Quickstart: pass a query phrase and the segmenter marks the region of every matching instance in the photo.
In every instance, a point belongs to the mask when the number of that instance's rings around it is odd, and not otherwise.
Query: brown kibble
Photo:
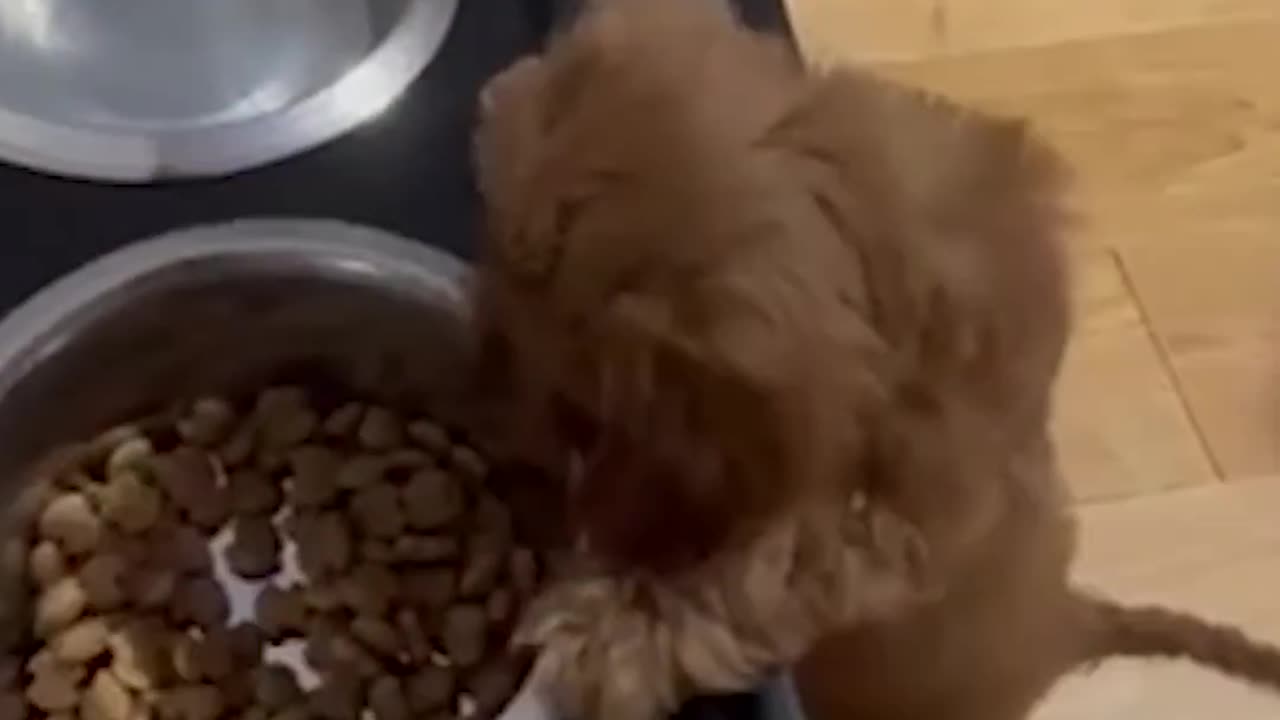
[[[213,578],[203,577],[194,577],[182,581],[176,588],[170,610],[174,620],[180,623],[191,622],[206,630],[224,626],[230,615],[229,601],[223,588]]]
[[[453,673],[446,668],[426,667],[419,670],[408,682],[406,690],[410,707],[415,713],[426,713],[447,707],[453,696],[455,682]]]
[[[247,464],[253,453],[255,434],[253,424],[245,423],[234,430],[222,444],[217,453],[219,459],[225,468],[230,469],[238,468]]]
[[[324,651],[327,655],[328,668],[345,668],[363,678],[371,678],[381,673],[382,667],[380,662],[354,638],[344,632],[336,632],[327,636],[328,644]]]
[[[225,488],[214,488],[197,506],[185,508],[188,517],[192,524],[211,534],[215,533],[226,524],[231,515],[230,495]]]
[[[148,484],[135,467],[117,471],[109,476],[108,482],[96,493],[104,518],[126,533],[143,533],[155,526],[162,514],[164,500],[160,491]]]
[[[387,471],[387,462],[384,457],[377,455],[358,455],[345,461],[339,471],[337,477],[337,483],[342,489],[355,490],[372,485],[380,481]]]
[[[302,388],[279,387],[260,392],[253,412],[241,421],[231,403],[216,397],[195,401],[181,418],[160,414],[76,447],[34,506],[36,537],[17,544],[13,561],[40,591],[26,611],[46,642],[23,668],[0,659],[0,717],[33,713],[49,720],[397,720],[450,717],[460,688],[469,713],[501,709],[518,685],[518,669],[490,654],[518,611],[521,599],[537,587],[539,558],[530,549],[512,549],[512,512],[479,481],[488,471],[484,457],[467,445],[454,446],[446,429],[427,418],[407,424],[392,408],[348,403],[322,419]],[[295,547],[306,582],[286,589],[263,583],[253,620],[227,629],[231,602],[215,578],[208,538],[232,521],[225,561],[238,576],[257,581],[275,574],[283,567],[283,544],[274,519],[288,501],[282,525]],[[322,676],[318,690],[305,694],[289,666],[263,663],[267,642],[305,636],[305,658]],[[31,698],[4,696],[22,679]]]
[[[429,614],[441,612],[452,603],[456,595],[457,576],[453,570],[446,568],[429,568],[410,572],[404,576],[402,596],[406,602],[424,610]]]
[[[158,484],[175,504],[186,513],[191,522],[207,532],[218,531],[230,515],[230,500],[228,492],[219,486],[214,466],[206,453],[194,447],[180,446],[170,453],[154,457],[151,462],[152,472]]]
[[[109,478],[121,473],[142,468],[155,454],[155,450],[150,440],[144,436],[138,435],[123,441],[112,450],[106,462],[106,473]]]
[[[384,658],[393,659],[397,657],[402,649],[401,638],[396,628],[379,617],[361,614],[357,616],[351,623],[350,631],[353,636],[368,648]]]
[[[190,684],[169,689],[160,695],[157,709],[163,718],[172,718],[176,720],[215,720],[221,716],[226,707],[225,698],[216,686],[204,684]]]
[[[61,631],[80,618],[88,606],[89,602],[88,596],[79,578],[71,575],[60,580],[42,593],[36,601],[34,612],[34,629],[37,637],[48,638]]]
[[[451,607],[446,611],[441,632],[441,637],[446,653],[455,664],[464,667],[474,666],[483,659],[487,643],[488,620],[483,607],[471,604],[459,604]]]
[[[325,682],[320,687],[308,694],[307,705],[314,716],[323,720],[357,720],[363,705],[363,695],[359,676],[346,673],[335,673],[325,678]]]
[[[232,541],[226,552],[226,557],[230,570],[240,577],[249,580],[259,580],[273,575],[279,571],[280,565],[281,542],[270,517],[262,516],[240,516],[234,519]]]
[[[404,430],[402,422],[396,414],[385,407],[377,406],[371,406],[365,413],[358,430],[358,439],[362,447],[367,450],[378,452],[388,451],[404,443]]]
[[[78,575],[90,606],[100,612],[109,612],[119,609],[127,599],[125,584],[128,567],[124,558],[116,554],[108,552],[91,557],[81,568]]]
[[[439,535],[429,536],[403,535],[396,539],[393,548],[393,552],[395,560],[408,563],[429,564],[439,563],[456,559],[460,552],[459,542],[455,537]]]
[[[376,616],[385,615],[399,591],[399,584],[395,574],[383,565],[363,564],[353,569],[350,574],[339,579],[337,589],[345,605],[358,612]]]
[[[301,514],[296,517],[295,539],[298,552],[298,559],[303,573],[312,581],[320,581],[342,573],[351,565],[353,552],[351,531],[345,518],[341,513],[330,511],[315,515]]]
[[[255,400],[254,414],[261,416],[267,416],[290,412],[311,406],[310,396],[306,389],[296,385],[279,385],[262,389]]]
[[[106,620],[102,618],[89,618],[80,621],[62,631],[52,638],[49,647],[54,657],[60,662],[70,665],[86,664],[107,650],[110,630]]]
[[[245,712],[254,705],[254,696],[255,692],[253,671],[257,666],[257,661],[253,665],[239,668],[227,677],[218,681],[217,685],[223,696],[224,703],[234,716],[244,718],[239,714]]]
[[[343,598],[336,583],[316,583],[312,582],[307,585],[304,591],[304,598],[308,608],[318,612],[330,612],[343,608]]]
[[[51,648],[46,645],[28,658],[26,665],[26,671],[32,676],[49,673],[64,675],[73,685],[78,685],[87,678],[87,669],[82,665],[70,665],[63,662],[56,657]]]
[[[409,447],[395,449],[385,455],[384,459],[387,471],[411,471],[434,465],[434,460],[430,454],[420,449]]]
[[[394,546],[388,541],[376,539],[366,539],[360,545],[360,558],[367,562],[379,564],[391,564],[399,559]]]
[[[112,453],[122,444],[134,439],[143,437],[143,430],[136,424],[122,424],[101,432],[87,442],[68,449],[67,454],[60,458],[62,466],[74,465],[84,467],[105,466]]]
[[[364,410],[364,406],[354,401],[343,405],[331,413],[324,421],[322,427],[325,435],[332,438],[346,438],[354,435],[359,428]]]
[[[260,450],[257,454],[253,464],[249,467],[259,472],[264,473],[273,478],[284,478],[288,471],[288,450]],[[280,484],[283,491],[287,481]]]
[[[172,651],[172,665],[178,678],[186,682],[198,682],[204,678],[197,655],[197,646],[198,640],[190,634],[184,634],[177,637],[173,644]]]
[[[149,564],[144,564],[131,567],[125,579],[125,590],[130,602],[141,609],[154,609],[167,605],[173,597],[179,580],[179,573],[172,569]]]
[[[459,444],[452,447],[450,451],[450,462],[452,467],[467,478],[475,480],[482,480],[488,473],[488,464],[480,453],[471,447]]]
[[[170,634],[163,621],[153,616],[131,619],[125,626],[112,634],[107,642],[112,656],[111,673],[126,686],[137,691],[150,691],[167,683],[172,673],[173,668],[168,649]]]
[[[359,489],[353,497],[350,504],[350,512],[359,530],[368,536],[380,538],[394,538],[403,533],[405,526],[405,519],[398,491],[394,486],[384,483],[379,483]]]
[[[80,720],[133,720],[134,702],[130,692],[108,670],[100,670],[94,676],[80,702]]]
[[[233,429],[236,417],[235,409],[229,401],[216,397],[199,398],[193,403],[188,415],[177,423],[178,432],[185,442],[204,448],[212,448],[223,442]]]
[[[207,674],[201,648],[201,640],[196,632],[190,632],[177,635],[172,647],[172,663],[178,680],[189,683],[213,682],[213,678]]]
[[[390,676],[382,676],[372,682],[369,693],[369,707],[377,720],[410,720],[411,715],[408,703],[400,682],[397,678]]]
[[[131,568],[135,567],[143,563],[151,562],[159,564],[159,557],[163,553],[157,553],[156,542],[154,538],[149,535],[140,536],[117,533],[106,533],[98,548],[99,552],[108,552],[123,558]],[[167,525],[156,529],[156,535],[172,526]]]
[[[465,597],[474,597],[486,594],[494,588],[505,565],[508,561],[505,547],[499,541],[489,537],[472,538],[469,545],[459,583],[459,592]]]
[[[231,676],[236,667],[236,660],[229,631],[224,628],[213,628],[204,634],[195,645],[195,660],[203,678],[219,682]]]
[[[283,588],[273,585],[269,585],[261,591],[256,601],[255,612],[257,622],[267,636],[273,639],[279,639],[292,634],[303,634],[307,628],[308,609],[304,590],[299,587]]]
[[[306,632],[304,650],[304,657],[307,663],[315,670],[324,673],[332,671],[336,669],[332,651],[333,638],[343,632],[337,616],[323,615],[310,618]]]
[[[256,663],[261,657],[268,640],[265,632],[257,624],[250,622],[242,622],[231,628],[228,632],[228,639],[233,656],[239,661]]]
[[[290,461],[292,476],[290,499],[296,506],[307,507],[316,507],[328,505],[335,500],[340,490],[338,483],[338,474],[342,466],[342,459],[336,451],[319,445],[305,445],[290,452]]]
[[[86,496],[77,492],[63,494],[55,498],[45,507],[38,520],[38,529],[40,538],[56,542],[65,554],[75,556],[82,555],[94,549],[102,536],[102,522],[95,512]]]
[[[404,507],[409,526],[419,530],[432,530],[457,520],[465,510],[465,495],[462,485],[455,478],[436,468],[427,468],[414,473],[402,491]]]
[[[190,525],[180,524],[164,529],[155,539],[166,567],[183,574],[205,573],[212,568],[212,559],[208,542],[199,529]]]
[[[279,712],[302,700],[303,694],[291,669],[279,664],[266,664],[254,670],[254,699],[259,705],[273,712]]]
[[[421,419],[410,423],[407,427],[407,433],[414,442],[436,456],[441,456],[450,449],[451,443],[448,432],[439,424],[433,421],[425,419]]]
[[[71,491],[88,492],[94,488],[100,486],[99,482],[87,472],[81,469],[74,469],[61,473],[57,478],[56,485],[48,489],[58,489]]]
[[[315,412],[305,406],[284,410],[264,416],[258,429],[259,448],[266,453],[283,451],[293,448],[307,441],[318,427],[319,419]]]
[[[396,612],[396,626],[412,661],[418,665],[423,665],[430,660],[433,648],[432,648],[423,624],[417,612],[411,608],[403,607]]]
[[[40,672],[36,672],[26,690],[26,699],[33,707],[51,714],[69,711],[75,708],[79,701],[76,676],[68,672],[64,672],[57,669],[44,669]]]
[[[467,681],[468,690],[476,702],[481,715],[486,716],[494,715],[504,708],[516,693],[519,679],[515,669],[508,662],[491,661],[477,670]]]
[[[30,554],[28,562],[28,572],[38,587],[47,589],[67,575],[67,565],[66,560],[57,544],[50,540],[43,540],[35,545]]]
[[[238,515],[273,515],[283,504],[283,492],[279,483],[256,469],[246,468],[233,472],[228,479],[228,491],[233,512]]]
[[[194,496],[198,497],[210,488],[216,486],[217,482],[214,466],[207,453],[200,449],[188,446],[180,446],[167,453],[158,455],[150,459],[148,466],[158,485],[180,504],[185,504],[182,499]]]

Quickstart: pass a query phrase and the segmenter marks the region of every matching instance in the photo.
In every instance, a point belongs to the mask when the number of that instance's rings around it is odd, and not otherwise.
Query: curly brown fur
[[[1064,671],[1112,653],[1185,654],[1249,678],[1280,684],[1280,654],[1191,619],[1125,609],[1077,593],[1067,582],[1075,532],[1048,434],[1050,396],[1070,324],[1062,249],[1064,170],[1021,123],[983,116],[852,71],[817,72],[804,67],[781,44],[741,30],[720,3],[689,0],[615,0],[600,4],[541,57],[522,60],[487,89],[476,155],[491,237],[475,295],[487,337],[509,359],[518,391],[510,419],[530,455],[560,470],[581,462],[568,490],[574,528],[596,567],[548,592],[529,617],[524,638],[543,649],[539,672],[582,717],[648,718],[693,692],[743,688],[773,667],[801,659],[797,679],[815,716],[864,720],[1016,720]]]

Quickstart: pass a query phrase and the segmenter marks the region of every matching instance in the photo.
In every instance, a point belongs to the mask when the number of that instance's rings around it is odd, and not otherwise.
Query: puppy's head
[[[990,415],[1001,439],[1040,434],[1066,332],[1066,298],[1057,241],[1061,184],[1056,159],[1016,122],[996,120],[853,72],[808,72],[783,45],[745,31],[713,0],[613,0],[601,3],[538,58],[523,60],[486,90],[476,155],[490,241],[479,279],[480,318],[511,356],[523,398],[512,408],[516,427],[554,464],[579,456],[586,470],[571,493],[584,536],[595,552],[628,568],[670,569],[696,562],[754,533],[807,498],[843,502],[848,483],[890,485],[932,457],[944,468],[970,439],[954,408]],[[889,461],[875,457],[876,444],[912,450]],[[946,493],[930,492],[939,517],[954,512]],[[893,470],[860,473],[861,463]]]
[[[829,229],[812,222],[809,203],[780,184],[772,151],[757,144],[793,102],[804,72],[784,47],[739,30],[727,10],[711,2],[620,0],[593,10],[543,57],[523,61],[498,78],[486,92],[476,155],[491,239],[479,281],[483,321],[510,355],[524,396],[514,409],[518,431],[529,434],[555,462],[580,457],[583,472],[572,490],[573,506],[587,545],[601,557],[630,568],[672,569],[695,562],[748,535],[813,489],[856,434],[859,367],[822,367],[837,356],[830,345],[864,342],[854,308],[862,298],[844,255],[833,252]],[[849,313],[848,322],[831,322],[830,313]],[[850,406],[833,407],[832,396],[849,400]]]

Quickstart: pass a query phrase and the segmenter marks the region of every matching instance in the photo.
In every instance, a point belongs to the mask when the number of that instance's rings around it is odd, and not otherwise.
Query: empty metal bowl
[[[458,0],[3,0],[0,4],[0,159],[58,174],[123,182],[146,182],[163,178],[224,175],[284,158],[338,136],[385,110],[414,80],[438,52],[457,9]]]

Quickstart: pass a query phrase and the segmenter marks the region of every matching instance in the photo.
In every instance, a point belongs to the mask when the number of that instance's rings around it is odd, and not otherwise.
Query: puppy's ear
[[[542,60],[536,57],[524,57],[491,79],[481,91],[478,110],[478,122],[474,140],[474,154],[478,185],[487,200],[506,198],[520,185],[519,181],[531,172],[534,159],[531,155],[539,146],[545,131],[542,120],[545,111],[544,74],[542,70]]]
[[[547,141],[552,129],[549,118],[556,100],[549,91],[546,59],[531,57],[523,59],[493,79],[481,92],[480,118],[474,141],[474,161],[478,186],[485,202],[485,246],[482,251],[490,267],[501,267],[503,275],[524,285],[537,287],[549,281],[556,271],[562,247],[562,199],[550,194],[562,180],[552,171],[567,172],[572,169],[548,159],[557,146]]]

